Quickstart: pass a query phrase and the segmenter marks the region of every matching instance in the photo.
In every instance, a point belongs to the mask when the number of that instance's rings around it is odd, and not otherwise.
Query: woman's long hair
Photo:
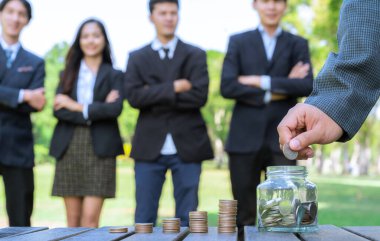
[[[96,19],[91,18],[83,22],[80,26],[77,32],[74,43],[70,48],[66,57],[65,66],[60,83],[61,88],[63,88],[62,94],[70,95],[74,85],[74,83],[78,77],[80,65],[81,61],[84,56],[84,54],[80,46],[80,39],[82,31],[85,25],[90,23],[94,23],[98,25],[104,37],[105,41],[105,46],[102,53],[102,63],[107,63],[112,65],[111,49],[109,40],[107,36],[104,24],[100,21]]]

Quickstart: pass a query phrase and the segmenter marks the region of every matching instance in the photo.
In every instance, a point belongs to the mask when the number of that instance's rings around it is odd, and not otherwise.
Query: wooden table
[[[38,241],[73,240],[82,241],[86,240],[91,241],[115,241],[119,240],[132,241],[167,241],[171,240],[182,241],[237,241],[237,233],[229,234],[218,234],[216,227],[210,227],[208,234],[201,234],[189,233],[188,228],[182,228],[179,234],[164,234],[159,227],[154,228],[154,232],[150,234],[136,234],[131,226],[128,233],[108,233],[109,226],[96,229],[86,228],[56,228],[50,229],[46,228],[26,227],[9,227],[7,228],[0,228],[0,241]],[[256,227],[245,227],[245,241],[298,241],[302,240],[307,241],[362,241],[367,240],[376,241],[380,241],[380,226],[362,227],[345,227],[341,228],[331,225],[321,225],[319,232],[298,234],[288,233],[281,233],[259,232]]]

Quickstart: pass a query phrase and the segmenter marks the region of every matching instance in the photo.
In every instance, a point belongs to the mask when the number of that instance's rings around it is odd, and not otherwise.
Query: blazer
[[[18,98],[20,89],[36,89],[44,86],[45,71],[44,60],[20,47],[16,57],[10,69],[6,69],[6,58],[4,50],[0,47],[0,157],[0,164],[8,166],[27,168],[32,168],[34,165],[34,159],[32,125],[29,113],[37,111],[25,103],[18,104]]]
[[[53,112],[58,121],[54,131],[50,147],[50,154],[58,160],[62,158],[70,143],[76,126],[78,125],[89,126],[94,150],[95,154],[100,157],[115,157],[119,154],[123,154],[123,147],[118,125],[117,118],[121,113],[123,105],[123,97],[112,103],[105,103],[105,99],[111,90],[118,90],[121,96],[123,95],[123,80],[124,76],[122,72],[115,70],[110,64],[101,64],[95,82],[93,97],[93,103],[88,106],[88,120],[84,119],[82,112],[73,112],[66,109],[61,109]],[[75,81],[73,89],[70,96],[72,99],[77,100],[77,81]],[[58,85],[57,94],[62,92],[62,88]]]
[[[333,119],[345,132],[339,141],[346,141],[350,139],[355,135],[378,100],[380,95],[380,5],[378,0],[345,0],[342,5],[340,14],[340,18],[337,37],[338,37],[339,51],[337,54],[331,53],[328,57],[326,63],[316,79],[312,94],[307,98],[306,103],[313,105],[317,107]]]
[[[236,101],[233,111],[228,138],[226,145],[226,151],[232,153],[252,153],[257,151],[264,146],[275,152],[280,152],[278,140],[277,126],[288,110],[297,103],[297,98],[309,95],[312,89],[313,78],[311,67],[307,76],[302,79],[291,79],[287,77],[294,65],[298,62],[310,63],[310,58],[307,40],[287,32],[283,31],[278,37],[275,49],[271,61],[267,60],[264,46],[260,32],[257,28],[256,30],[242,33],[235,35],[230,38],[227,52],[224,60],[221,81],[221,92],[222,96]],[[287,99],[280,101],[275,101],[264,104],[264,99],[265,91],[260,88],[255,88],[240,84],[237,77],[241,75],[267,75],[271,77],[271,92],[281,94],[288,95]]]
[[[206,103],[207,99],[209,82],[205,52],[200,49],[185,43],[179,40],[176,47],[173,58],[168,65],[161,60],[157,51],[155,51],[148,45],[130,54],[126,72],[126,96],[131,106],[140,110],[132,145],[131,156],[137,161],[152,162],[159,157],[167,134],[171,132],[179,157],[185,162],[199,162],[213,158],[213,154],[205,123],[201,114],[200,110]],[[193,88],[188,92],[175,94],[173,84],[173,80],[185,78],[191,82]]]

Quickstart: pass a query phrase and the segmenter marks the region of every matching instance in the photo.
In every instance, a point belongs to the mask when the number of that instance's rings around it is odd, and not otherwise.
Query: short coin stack
[[[162,223],[163,228],[163,232],[166,233],[176,233],[180,232],[180,218],[165,218],[167,219],[163,219],[163,225]]]
[[[136,223],[135,226],[135,232],[138,233],[152,233],[153,231],[153,223]]]
[[[207,216],[207,212],[203,211],[193,211],[189,213],[189,228],[191,233],[207,233],[208,231],[208,225]]]
[[[219,200],[219,213],[218,232],[221,233],[232,233],[236,232],[236,226],[237,206],[237,200]]]
[[[110,227],[109,230],[110,233],[127,233],[128,231],[128,227],[127,227],[121,226],[123,227]]]

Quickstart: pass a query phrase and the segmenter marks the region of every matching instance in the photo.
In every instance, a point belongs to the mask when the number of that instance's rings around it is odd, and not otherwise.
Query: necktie
[[[169,49],[167,48],[163,48],[163,50],[165,54],[164,59],[162,60],[169,61]]]
[[[6,60],[6,66],[8,69],[11,68],[12,64],[13,60],[12,62],[12,57],[13,51],[9,49],[7,49],[5,50]]]

